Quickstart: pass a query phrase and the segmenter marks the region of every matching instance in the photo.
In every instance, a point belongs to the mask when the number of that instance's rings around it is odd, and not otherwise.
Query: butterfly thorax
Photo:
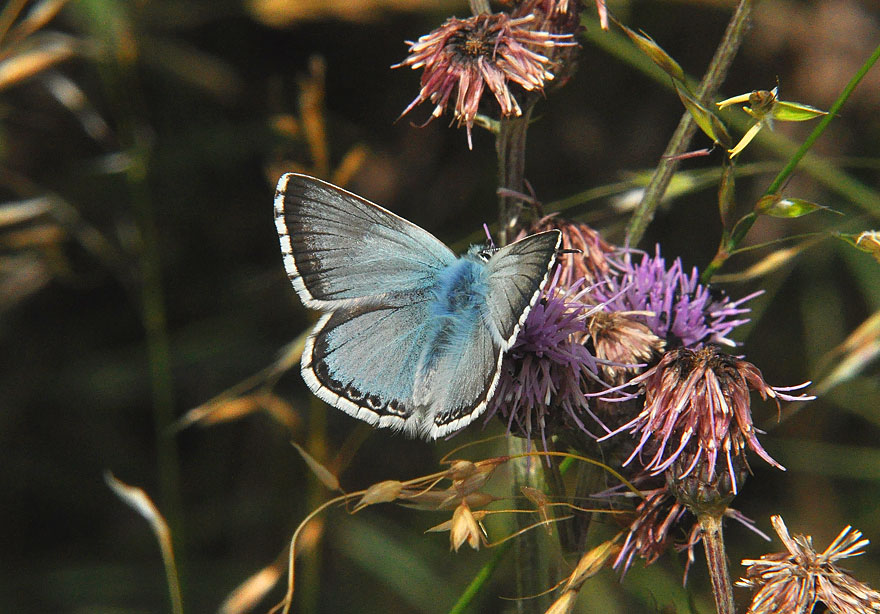
[[[433,312],[437,317],[467,318],[479,315],[479,311],[485,303],[485,299],[488,289],[486,281],[486,270],[484,261],[469,252],[444,269],[441,273],[434,289],[434,297]]]

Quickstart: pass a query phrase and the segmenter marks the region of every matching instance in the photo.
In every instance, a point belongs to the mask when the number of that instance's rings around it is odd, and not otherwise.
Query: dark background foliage
[[[345,3],[74,0],[48,27],[85,40],[84,52],[52,69],[76,82],[110,131],[91,139],[76,116],[50,96],[39,76],[0,91],[0,201],[54,193],[65,211],[3,228],[0,328],[0,460],[2,464],[0,610],[11,612],[151,612],[169,609],[158,550],[145,522],[113,496],[102,479],[105,469],[152,494],[161,509],[173,504],[159,496],[156,429],[141,297],[144,241],[159,254],[176,417],[267,366],[312,320],[285,279],[272,218],[272,193],[279,172],[313,164],[302,135],[279,130],[279,119],[300,118],[300,85],[316,55],[326,63],[325,117],[331,168],[355,145],[368,151],[348,187],[414,221],[457,247],[495,217],[493,140],[478,129],[468,152],[464,131],[447,127],[445,118],[418,129],[430,108],[394,121],[419,90],[416,72],[388,68],[405,57],[405,44],[468,8],[458,2],[353,2]],[[295,369],[276,388],[297,416],[293,431],[259,412],[219,425],[159,433],[179,451],[180,563],[188,612],[214,611],[233,587],[277,557],[299,520],[325,497],[288,441],[303,441],[325,462],[351,441],[357,424],[339,412],[315,406]],[[857,577],[876,586],[880,577],[880,404],[876,361],[861,374],[776,427],[772,405],[755,407],[768,450],[790,470],[783,474],[754,461],[755,474],[734,504],[769,532],[769,514],[782,513],[793,532],[811,533],[821,549],[848,523],[878,543],[850,565]],[[529,136],[527,178],[546,204],[654,167],[683,110],[665,81],[649,78],[617,56],[585,41],[575,78],[539,104]],[[421,532],[448,517],[388,507],[351,516],[331,511],[319,555],[307,560],[301,580],[301,611],[445,612],[490,552],[449,554],[445,537]],[[828,372],[821,358],[880,307],[880,264],[828,238],[761,280],[724,286],[734,297],[765,287],[768,293],[752,302],[756,321],[739,335],[745,353],[774,385],[792,385]],[[780,86],[780,98],[827,108],[880,39],[880,14],[874,0],[783,1],[759,3],[751,30],[721,96]],[[785,191],[844,212],[844,218],[821,214],[793,221],[761,220],[750,238],[754,243],[843,224],[850,231],[877,226],[880,76],[875,68],[813,150],[866,185],[875,202],[856,202],[800,170]],[[621,21],[652,36],[692,74],[701,75],[729,19],[732,1],[653,1],[609,2]],[[347,489],[432,472],[442,452],[483,435],[477,427],[452,441],[429,445],[384,432],[366,432],[342,478]],[[686,266],[706,266],[720,235],[714,186],[669,201],[640,246],[661,242],[667,258],[681,257]],[[679,584],[682,560],[673,556],[650,568],[636,564],[622,587],[609,572],[585,587],[580,605],[583,612],[655,611],[668,603],[688,603]],[[743,162],[770,161],[770,173],[743,178],[736,187],[743,208],[758,198],[788,156],[758,142],[743,153]],[[620,241],[627,214],[603,198],[574,210]],[[728,530],[734,574],[741,558],[781,550],[734,526]],[[512,608],[496,595],[515,595],[504,566],[482,600],[483,612]],[[777,124],[776,134],[800,142],[814,124]],[[698,559],[688,585],[705,600],[706,573]],[[724,273],[740,271],[767,255],[767,249],[731,261]],[[685,169],[718,167],[719,152],[684,164]],[[106,246],[93,250],[91,231],[105,238]],[[501,423],[490,422],[484,434],[501,433]],[[22,244],[21,232],[30,229],[39,236]],[[156,237],[142,231],[152,217]]]

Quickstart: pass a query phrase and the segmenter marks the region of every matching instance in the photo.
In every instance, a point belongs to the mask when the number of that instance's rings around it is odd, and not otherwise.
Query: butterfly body
[[[482,413],[495,390],[503,352],[509,348],[544,285],[561,238],[555,230],[528,238],[494,252],[476,247],[458,257],[429,233],[372,203],[325,182],[303,175],[287,174],[280,179],[275,200],[276,223],[287,273],[305,305],[328,312],[321,318],[305,345],[301,365],[305,382],[317,396],[349,414],[377,426],[401,429],[412,435],[435,438],[460,429]]]

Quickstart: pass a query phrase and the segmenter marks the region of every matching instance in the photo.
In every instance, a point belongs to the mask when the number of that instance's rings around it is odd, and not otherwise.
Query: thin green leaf
[[[863,322],[856,330],[852,332],[844,342],[829,352],[827,359],[834,366],[820,384],[825,391],[841,383],[849,380],[863,373],[869,364],[873,362],[880,353],[880,311],[877,311]]]
[[[684,72],[679,64],[652,39],[648,35],[637,33],[630,29],[621,25],[623,30],[642,52],[646,54],[653,62],[678,83],[685,83],[685,78]]]
[[[182,614],[183,610],[178,576],[173,551],[170,530],[166,521],[148,495],[142,489],[128,485],[117,479],[111,472],[107,471],[104,476],[107,484],[116,495],[147,520],[159,543],[164,565],[174,614]]]
[[[78,51],[80,44],[75,38],[57,33],[42,33],[30,40],[29,45],[18,50],[9,57],[0,62],[0,90],[39,74],[57,64],[70,58]]]
[[[52,202],[50,198],[45,196],[41,196],[35,198],[23,200],[0,203],[0,227],[8,226],[17,224],[31,220],[45,214],[51,210]]]
[[[32,5],[24,17],[11,34],[13,38],[20,40],[28,36],[41,28],[54,18],[67,2],[69,0],[42,0]]]
[[[858,233],[837,233],[836,236],[841,239],[860,250],[870,254],[880,263],[880,231],[871,230]]]
[[[803,199],[795,198],[784,198],[777,194],[772,194],[763,196],[758,202],[755,207],[755,212],[761,215],[767,215],[780,218],[798,218],[820,210],[834,211],[826,207]]]
[[[311,470],[322,483],[330,490],[342,492],[338,478],[328,469],[320,463],[300,446],[293,441],[292,444],[302,457]]]
[[[829,113],[808,105],[798,103],[782,101],[777,101],[773,106],[772,113],[772,118],[782,121],[807,121]]]

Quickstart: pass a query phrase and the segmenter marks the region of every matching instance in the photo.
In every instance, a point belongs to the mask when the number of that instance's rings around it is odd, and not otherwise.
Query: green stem
[[[11,28],[16,19],[27,3],[27,0],[11,0],[0,12],[0,42],[5,42],[4,39]]]
[[[821,136],[863,78],[880,58],[880,44],[873,52],[852,78],[832,105],[827,115],[823,116],[811,133],[792,156],[767,189],[765,195],[776,194],[791,175],[796,167],[816,141]],[[720,246],[718,252],[711,263],[707,266],[702,275],[702,281],[709,281],[713,274],[723,265],[740,243],[758,218],[756,214],[750,213],[737,224],[736,230],[724,245]]]
[[[635,246],[641,240],[656,211],[679,163],[678,156],[684,153],[696,131],[697,126],[689,112],[685,111],[675,132],[669,142],[640,203],[632,217],[627,232],[628,245]],[[714,98],[742,42],[751,12],[752,4],[751,0],[741,0],[729,24],[722,40],[702,81],[695,92],[697,99],[706,106]]]
[[[531,597],[544,593],[551,584],[550,565],[543,553],[541,541],[542,531],[529,530],[514,539],[514,559],[517,595],[521,597]],[[527,486],[542,491],[546,490],[543,472],[543,463],[538,459],[529,458],[512,464],[512,496],[517,498],[522,497],[521,486]],[[547,610],[550,605],[550,594],[545,594],[538,597],[516,600],[516,614],[541,614]],[[530,445],[529,439],[508,436],[509,455],[514,456],[527,452]],[[514,514],[517,531],[524,529],[534,523],[532,516],[527,514]]]
[[[127,12],[134,9],[123,3],[109,3],[84,0],[75,4],[84,29],[90,30],[109,52],[99,66],[106,91],[117,120],[119,138],[131,161],[125,176],[131,206],[140,239],[139,251],[135,254],[140,275],[140,314],[144,331],[152,400],[153,424],[155,432],[160,505],[169,527],[178,562],[184,560],[179,461],[176,440],[173,435],[174,401],[170,346],[163,288],[160,237],[148,181],[152,154],[150,131],[143,123],[146,116],[137,75],[136,55],[131,48],[132,41],[137,39],[130,30],[134,18]]]
[[[711,514],[699,514],[699,520],[702,531],[702,540],[705,552],[718,614],[735,614],[735,610],[732,587],[723,537],[722,524],[722,517]]]
[[[482,567],[450,610],[448,614],[463,614],[468,608],[491,577],[495,570],[501,562],[507,555],[514,543],[513,539],[505,542],[496,548],[494,555],[490,562]]]

